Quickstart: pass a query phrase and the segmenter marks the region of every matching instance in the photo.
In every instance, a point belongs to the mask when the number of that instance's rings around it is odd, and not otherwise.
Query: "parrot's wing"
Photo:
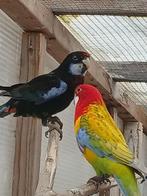
[[[64,81],[59,79],[55,74],[47,74],[38,77],[25,84],[17,85],[12,86],[12,90],[10,96],[18,100],[24,100],[32,102],[35,102],[35,104],[40,104],[45,102],[64,93],[67,90],[68,86]]]
[[[114,121],[108,112],[105,106],[104,106],[98,105],[100,106],[95,107],[93,111],[86,114],[86,112],[79,120],[78,118],[79,123],[79,127],[77,133],[77,140],[81,148],[87,147],[88,148],[94,152],[99,156],[104,157],[106,157],[112,160],[114,160],[120,163],[130,165],[133,161],[133,155],[131,151],[129,149],[121,132],[117,127]]]

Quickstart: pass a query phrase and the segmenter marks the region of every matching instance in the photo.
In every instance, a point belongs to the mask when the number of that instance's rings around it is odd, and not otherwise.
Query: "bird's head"
[[[65,59],[62,64],[66,67],[67,70],[68,68],[68,72],[72,75],[78,76],[79,75],[84,75],[86,72],[89,66],[88,63],[89,63],[88,61],[90,57],[90,54],[86,52],[82,51],[75,51],[77,52],[73,52],[68,55]]]
[[[97,88],[91,85],[87,84],[82,84],[78,86],[75,91],[75,97],[76,113],[76,118],[83,114],[88,106],[91,104],[102,104],[100,105],[104,104],[103,99],[101,94]]]

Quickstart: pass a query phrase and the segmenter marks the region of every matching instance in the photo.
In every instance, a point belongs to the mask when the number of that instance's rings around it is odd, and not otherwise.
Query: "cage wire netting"
[[[146,0],[113,1],[107,0],[102,1],[90,0],[47,0],[42,0],[42,2],[47,8],[51,8],[58,18],[63,24],[76,38],[85,48],[85,49],[91,53],[93,57],[98,63],[102,65],[104,69],[108,72],[113,79],[121,84],[122,91],[128,94],[137,105],[142,105],[147,108],[147,17],[142,16],[147,6]],[[139,16],[130,16],[133,15],[135,10],[136,15],[141,15]],[[121,15],[119,16],[115,16],[111,14],[113,9],[114,15]],[[122,9],[126,13],[127,16],[125,16],[124,12],[122,14]]]

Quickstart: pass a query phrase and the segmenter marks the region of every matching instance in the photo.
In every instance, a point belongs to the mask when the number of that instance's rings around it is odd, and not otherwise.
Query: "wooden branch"
[[[48,195],[42,195],[45,196],[88,196],[99,193],[103,191],[106,192],[112,188],[117,186],[117,184],[109,185],[110,184],[105,184],[99,185],[99,186],[93,183],[89,183],[85,184],[79,187],[65,191],[66,192],[59,194],[61,193],[56,193],[52,191],[50,191]]]
[[[111,186],[108,182],[108,184],[95,185],[97,184],[91,182],[83,185],[79,187],[65,191],[64,193],[57,193],[53,191],[51,191],[46,195],[41,195],[44,196],[88,196],[93,195],[98,193],[105,193],[106,196],[107,191],[111,191],[109,190],[115,187],[119,187],[118,186],[115,182],[116,181],[111,180]],[[136,178],[139,179],[140,179],[140,177]],[[101,194],[103,195],[105,194]]]
[[[55,176],[57,165],[58,147],[59,145],[60,135],[58,131],[60,128],[58,123],[54,123],[56,124],[49,124],[49,137],[48,141],[47,156],[45,164],[45,166],[42,173],[40,175],[39,181],[35,196],[49,196],[51,189],[52,191]]]
[[[36,31],[40,31],[46,34],[48,39],[48,43],[47,50],[57,61],[61,62],[63,59],[69,52],[77,50],[85,50],[83,47],[76,39],[63,25],[53,14],[51,10],[48,9],[39,2],[41,1],[35,0],[0,0],[0,8],[3,10],[13,19],[21,26],[26,30]],[[121,117],[127,121],[131,120],[132,121],[137,121],[142,122],[144,127],[146,128],[143,130],[147,132],[147,115],[145,110],[142,106],[136,105],[127,95],[127,104],[122,101],[122,99],[125,100],[124,94],[122,91],[120,94],[121,88],[119,85],[115,85],[114,81],[109,75],[102,67],[100,63],[98,63],[91,58],[90,65],[89,74],[87,74],[87,82],[92,84],[97,85],[100,90],[105,98],[110,103],[116,107],[121,111]]]

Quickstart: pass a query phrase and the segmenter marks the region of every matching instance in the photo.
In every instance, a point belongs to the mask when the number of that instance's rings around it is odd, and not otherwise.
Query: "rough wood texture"
[[[51,10],[47,9],[39,0],[0,0],[0,9],[1,9],[5,12],[18,24],[25,30],[28,31],[37,31],[42,32],[46,34],[49,40],[49,46],[51,41],[51,46],[49,49],[50,53],[55,59],[59,61],[63,60],[68,52],[56,39],[56,35],[54,34],[58,34],[58,30],[56,30],[56,26],[60,25],[60,23],[54,15]],[[62,28],[62,24],[60,27]],[[64,31],[64,26],[63,29]]]
[[[143,107],[143,106],[138,105],[132,101],[130,97],[120,88],[120,84],[118,83],[114,83],[113,86],[113,96],[122,107],[123,108],[124,108],[138,121],[143,123],[144,130],[147,134],[147,115],[146,111]],[[135,121],[133,120],[129,120],[129,118],[126,115],[125,119],[122,115],[122,117],[125,121]],[[121,110],[120,115],[121,118],[121,112],[123,113]],[[119,112],[119,107],[118,110]],[[126,119],[128,118],[128,120]]]
[[[47,195],[41,195],[44,196],[88,196],[96,194],[99,192],[99,193],[108,193],[106,192],[112,188],[118,186],[115,184],[110,185],[108,184],[104,184],[98,185],[91,183],[87,183],[89,184],[85,184],[79,187],[69,190],[65,191],[67,192],[62,193],[58,194],[60,193],[51,192]],[[103,194],[103,196],[106,195],[104,194]],[[102,194],[100,195],[102,196]]]
[[[128,16],[147,16],[147,4],[145,0],[131,0],[127,1],[121,0],[98,0],[100,1],[92,0],[86,0],[82,1],[72,0],[51,0],[53,1],[47,0],[41,0],[41,2],[45,4],[48,8],[52,8],[52,9],[54,13],[59,15],[64,14],[71,14],[76,15],[76,14],[101,15],[109,15]]]
[[[138,122],[129,122],[125,124],[124,129],[124,134],[127,142],[134,155],[135,163],[136,166],[137,164],[137,167],[143,171],[144,171],[145,175],[147,175],[147,167],[145,167],[143,157],[143,130],[142,123]]]
[[[38,180],[40,163],[41,141],[41,132],[42,128],[41,121],[37,119],[31,118],[23,118],[19,117],[17,124],[16,136],[15,155],[14,163],[13,186],[13,196],[33,196],[37,185]],[[46,43],[44,35],[37,33],[24,33],[22,41],[22,50],[21,67],[20,82],[24,82],[31,79],[39,74],[43,72],[43,61],[46,47]]]
[[[47,48],[49,53],[58,61],[61,62],[65,56],[67,54],[72,51],[77,50],[85,50],[81,45],[73,36],[58,20],[51,11],[41,4],[40,1],[34,0],[14,0],[16,1],[8,0],[0,0],[0,8],[4,10],[7,14],[26,30],[30,30],[39,31],[46,33],[48,40],[48,44]],[[87,79],[90,83],[97,85],[103,94],[103,96],[111,102],[111,104],[116,106],[121,112],[120,116],[122,116],[126,120],[132,120],[132,121],[136,120],[142,122],[145,129],[143,130],[147,132],[147,115],[143,107],[136,105],[129,97],[126,105],[118,98],[124,96],[122,91],[120,95],[120,90],[119,85],[116,85],[112,79],[108,74],[101,66],[101,65],[96,62],[91,58],[90,64],[91,64],[89,72]],[[116,87],[117,86],[117,90]]]
[[[112,77],[114,81],[121,82],[147,82],[147,76],[146,78],[147,72],[147,62],[138,62],[134,61],[126,62],[128,61],[120,62],[114,62],[108,61],[107,62],[103,61],[99,62],[102,63],[105,68]]]
[[[58,123],[53,124],[49,124],[49,131],[50,131],[49,135],[47,151],[47,156],[44,168],[41,174],[40,173],[39,181],[35,196],[45,196],[50,195],[50,191],[52,190],[57,167],[57,161],[58,151],[60,136],[59,132],[56,130],[60,130]]]

